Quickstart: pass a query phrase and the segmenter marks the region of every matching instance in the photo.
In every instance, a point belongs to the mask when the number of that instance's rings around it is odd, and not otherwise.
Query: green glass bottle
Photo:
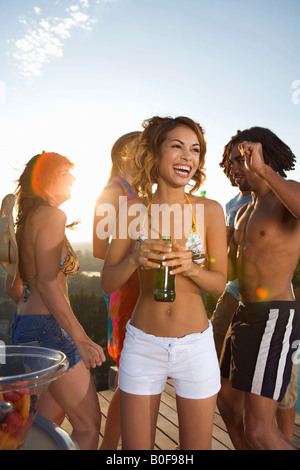
[[[173,302],[175,299],[175,280],[176,276],[170,274],[170,270],[172,270],[172,267],[161,266],[160,268],[156,269],[155,276],[155,284],[154,297],[155,301],[164,302]],[[162,238],[164,241],[171,242],[171,236],[163,236]],[[163,263],[160,260],[159,263]]]

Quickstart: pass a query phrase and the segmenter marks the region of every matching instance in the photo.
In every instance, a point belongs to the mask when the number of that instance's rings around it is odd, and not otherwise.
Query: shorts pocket
[[[12,340],[14,344],[26,345],[31,346],[43,346],[44,341],[48,331],[51,327],[52,319],[41,318],[40,319],[38,315],[34,321],[32,318],[28,319],[25,315],[20,317],[14,330],[13,328],[12,335]]]
[[[20,332],[16,331],[12,333],[12,343],[16,345],[40,346],[41,345],[40,336],[40,332],[37,331],[33,332]]]
[[[18,346],[19,345],[26,346],[37,346],[37,347],[41,346],[41,342],[37,340],[28,341],[24,340],[21,340],[17,341]]]

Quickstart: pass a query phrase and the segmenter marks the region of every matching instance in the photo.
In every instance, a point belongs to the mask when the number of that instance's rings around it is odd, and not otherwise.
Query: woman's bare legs
[[[96,450],[98,446],[101,420],[101,413],[96,390],[90,371],[85,366],[82,360],[77,364],[66,372],[66,374],[56,381],[52,382],[48,390],[58,405],[65,413],[68,417],[73,428],[72,436],[81,450]],[[47,397],[46,395],[41,407],[38,412],[52,421],[56,416],[51,417],[50,413],[57,414],[59,408],[55,411],[53,399],[48,403],[51,405],[51,413],[47,410]]]
[[[154,446],[157,419],[160,401],[160,395],[135,395],[120,391],[121,417],[122,441],[122,450],[152,450]]]
[[[210,450],[212,443],[212,434],[217,395],[215,395],[206,399],[189,399],[176,396],[177,407],[179,422],[179,434],[180,450]]]
[[[152,450],[154,446],[157,419],[160,401],[160,395],[144,396],[140,396],[126,393],[121,391],[121,414],[122,434],[123,450]],[[211,449],[213,423],[217,394],[216,396],[201,400],[192,400],[176,396],[179,421],[179,426],[180,450],[198,450]]]
[[[62,424],[65,418],[65,412],[60,406],[54,398],[48,388],[45,394],[41,400],[41,401],[38,408],[38,414],[50,420],[59,426]]]
[[[120,391],[118,386],[115,391],[109,406],[107,415],[105,428],[103,440],[100,446],[100,450],[117,450],[119,441],[121,434],[120,411]]]

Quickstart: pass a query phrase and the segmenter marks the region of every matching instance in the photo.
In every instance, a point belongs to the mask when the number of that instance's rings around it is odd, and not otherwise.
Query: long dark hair
[[[24,170],[17,182],[16,195],[17,207],[16,228],[18,229],[24,224],[27,219],[39,206],[44,205],[49,206],[51,205],[45,190],[54,178],[59,170],[64,166],[67,166],[72,169],[74,165],[68,158],[55,153],[51,153],[43,152],[31,158],[26,165]]]
[[[296,158],[290,148],[278,137],[270,129],[259,127],[254,127],[242,131],[238,130],[235,136],[233,136],[226,146],[225,145],[220,167],[224,169],[224,173],[229,176],[231,168],[230,156],[233,146],[244,141],[259,142],[262,144],[264,160],[267,165],[271,166],[274,170],[276,172],[283,177],[287,177],[285,171],[289,171],[294,170],[295,166]]]

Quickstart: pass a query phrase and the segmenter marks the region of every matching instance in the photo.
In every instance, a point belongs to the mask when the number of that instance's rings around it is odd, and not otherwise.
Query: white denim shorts
[[[119,388],[125,392],[138,395],[154,395],[159,394],[163,391],[168,378],[172,378],[175,393],[179,396],[190,399],[203,399],[215,395],[220,389],[220,371],[213,337],[212,326],[209,321],[209,327],[202,333],[194,333],[180,338],[174,337],[159,337],[147,334],[130,324],[130,319],[126,326],[127,330],[121,355],[119,373]]]

